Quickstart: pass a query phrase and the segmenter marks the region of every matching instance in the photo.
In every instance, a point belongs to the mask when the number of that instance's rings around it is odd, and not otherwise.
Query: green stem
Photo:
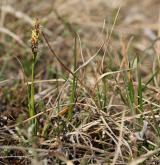
[[[32,66],[32,70],[31,77],[32,75],[31,79],[31,83],[30,94],[30,100],[29,111],[30,117],[32,117],[36,115],[35,108],[35,102],[34,98],[35,92],[35,88],[34,84],[35,78],[35,59],[36,55],[34,55],[33,58]],[[34,129],[34,133],[36,133],[36,119],[35,118],[31,120],[31,124],[34,124],[35,128]]]
[[[71,82],[71,89],[70,102],[70,106],[68,114],[68,120],[71,120],[73,116],[73,113],[76,101],[76,95],[77,81],[76,82],[77,78],[76,76],[77,76],[75,72],[77,68],[77,36],[75,36],[75,40],[74,51],[74,66],[73,71],[74,69],[73,76],[73,80]]]

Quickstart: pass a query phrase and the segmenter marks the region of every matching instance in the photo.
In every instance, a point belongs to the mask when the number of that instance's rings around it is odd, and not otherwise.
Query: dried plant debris
[[[149,165],[156,164],[160,164],[160,93],[160,78],[159,74],[160,68],[160,0],[144,0],[140,1],[136,0],[94,0],[90,1],[80,0],[33,0],[22,1],[16,0],[0,0],[0,164],[5,165],[54,165],[62,164],[73,165],[124,165],[128,164],[133,165],[144,164]]]

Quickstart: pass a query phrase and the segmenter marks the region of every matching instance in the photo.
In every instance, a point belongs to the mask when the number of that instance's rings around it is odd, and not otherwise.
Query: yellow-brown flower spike
[[[34,23],[34,29],[32,30],[31,43],[31,47],[33,55],[36,56],[38,47],[38,43],[40,31],[40,25],[38,19],[36,19]]]

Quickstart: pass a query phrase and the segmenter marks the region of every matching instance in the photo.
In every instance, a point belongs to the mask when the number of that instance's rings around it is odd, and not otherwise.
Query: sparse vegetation
[[[94,0],[90,1],[72,0],[48,0],[22,1],[14,0],[10,1],[2,0],[0,2],[0,81],[0,164],[12,165],[35,165],[39,164],[46,165],[52,164],[83,165],[123,165],[127,164],[132,165],[145,164],[143,165],[160,164],[160,134],[159,117],[160,106],[159,93],[160,79],[159,75],[160,67],[160,44],[159,39],[160,35],[159,0],[144,0],[140,1],[136,0],[116,0],[112,1]],[[34,18],[38,18],[34,23]]]

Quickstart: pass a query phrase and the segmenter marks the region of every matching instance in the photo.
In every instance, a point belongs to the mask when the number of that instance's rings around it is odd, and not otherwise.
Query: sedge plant
[[[40,30],[40,26],[37,18],[35,21],[34,27],[32,31],[31,40],[31,49],[32,53],[31,74],[31,83],[32,84],[28,85],[28,91],[29,89],[28,95],[29,113],[29,117],[34,119],[31,119],[31,126],[33,126],[33,131],[35,135],[37,131],[37,122],[36,118],[33,118],[36,115],[35,104],[34,96],[35,94],[35,88],[34,84],[35,78],[35,68],[36,60],[38,52],[38,46]]]

